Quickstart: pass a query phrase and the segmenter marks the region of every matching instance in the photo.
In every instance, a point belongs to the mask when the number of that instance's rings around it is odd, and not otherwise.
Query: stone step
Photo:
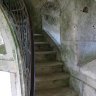
[[[34,43],[35,47],[35,51],[44,51],[49,50],[47,51],[52,51],[53,48],[48,44],[50,43],[44,42],[36,42]]]
[[[42,33],[34,33],[34,39],[35,43],[34,41],[35,49],[35,55],[36,75],[35,86],[36,84],[35,90],[35,94],[36,92],[35,96],[79,96],[71,89],[66,87],[69,87],[69,82],[70,76],[67,72],[63,70],[63,64],[62,62],[58,62],[56,56],[56,51],[52,51],[54,50],[47,41],[44,37]]]
[[[33,34],[42,34],[42,30],[41,32],[39,31],[40,32],[36,31],[34,32],[33,30]]]
[[[51,89],[47,90],[49,89],[41,91],[39,91],[37,92],[36,90],[35,95],[36,96],[78,96],[78,94],[76,92],[69,88],[64,88],[60,87],[62,88],[57,88]]]
[[[50,44],[47,42],[34,42],[35,46],[36,45],[42,44],[40,45],[44,44]],[[51,45],[49,45],[49,46],[50,46]]]
[[[34,40],[35,42],[46,41],[46,40],[42,34],[34,34]]]
[[[69,84],[69,74],[60,73],[57,73],[48,75],[37,76],[36,81],[36,90],[41,90],[53,88],[64,87],[68,86]]]
[[[56,61],[56,51],[38,51],[40,52],[35,52],[35,61],[38,62],[45,62],[52,61]]]
[[[41,34],[32,34],[35,36],[44,36]]]
[[[59,72],[63,72],[63,64],[60,62],[49,62],[47,63],[37,63],[36,66],[36,75],[43,75],[41,74],[45,75]]]

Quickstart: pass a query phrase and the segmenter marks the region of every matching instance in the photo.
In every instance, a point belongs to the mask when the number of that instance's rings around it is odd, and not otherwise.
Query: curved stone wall
[[[19,69],[19,64],[21,64],[20,62],[20,57],[18,62],[17,53],[18,55],[19,58],[20,56],[20,54],[18,54],[19,52],[19,48],[16,43],[17,42],[13,40],[16,40],[13,38],[12,31],[14,30],[12,30],[10,25],[9,24],[7,19],[8,19],[6,14],[6,10],[5,12],[0,4],[0,71],[8,72],[9,75],[10,73],[11,86],[11,90],[12,96],[24,96],[24,94],[21,95],[21,86],[23,83],[21,85],[20,76],[21,78]]]
[[[60,41],[59,43],[61,46],[62,59],[69,70],[72,76],[71,80],[74,87],[81,95],[79,96],[95,96],[96,94],[96,70],[95,72],[96,64],[96,23],[96,0],[33,0],[32,3],[33,7],[35,8],[37,13],[39,13],[39,15],[34,14],[38,17],[38,18],[36,23],[35,23],[37,26],[42,25],[43,29],[46,31],[51,33],[56,41]],[[54,11],[52,9],[48,8],[50,11],[45,8],[46,10],[43,11],[42,6],[43,6],[49,3],[47,2],[54,2],[54,4],[52,6],[52,8],[57,1],[59,5],[59,11]],[[59,18],[58,22],[56,22],[57,19],[56,18]],[[52,22],[52,21],[55,21],[54,25]],[[57,39],[59,36],[59,40]],[[43,25],[42,23],[43,20]],[[53,18],[54,16],[55,18]],[[52,13],[53,12],[53,15]]]

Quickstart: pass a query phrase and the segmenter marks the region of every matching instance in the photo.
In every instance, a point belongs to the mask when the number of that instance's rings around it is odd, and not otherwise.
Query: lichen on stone
[[[0,54],[6,54],[6,51],[4,43],[3,45],[0,45]]]

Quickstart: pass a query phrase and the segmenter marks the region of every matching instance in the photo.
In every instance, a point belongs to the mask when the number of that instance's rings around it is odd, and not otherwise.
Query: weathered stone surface
[[[79,93],[79,96],[96,96],[96,89],[94,88],[93,87],[93,86],[88,85],[88,84],[83,82],[82,80],[72,77],[71,77],[70,81],[72,82],[70,82],[72,87]],[[86,82],[86,81],[85,80],[85,82]],[[94,84],[95,84],[95,83],[94,82]]]
[[[0,45],[4,44],[4,43],[1,33],[0,34]]]
[[[62,96],[63,94],[63,92],[60,90],[60,91],[58,90],[57,92],[57,89],[60,89],[64,88],[65,88],[65,90],[63,91],[67,91],[66,90],[65,86],[66,87],[68,87],[68,91],[66,93],[64,92],[64,96],[70,96],[70,94],[74,96],[77,96],[77,93],[73,93],[75,92],[72,90],[70,90],[69,85],[69,75],[70,77],[69,73],[64,70],[63,69],[63,63],[58,60],[57,57],[57,52],[53,46],[50,49],[50,45],[46,39],[42,42],[37,41],[36,38],[35,39],[36,41],[34,42],[35,46],[37,46],[38,48],[37,49],[36,51],[35,49],[35,54],[36,70],[36,85],[35,90],[37,95],[35,96],[42,96],[45,95],[43,96],[47,95],[46,96],[48,95],[53,96],[57,95],[55,96]],[[34,33],[35,36],[37,35],[40,36],[45,34],[41,33],[43,34],[38,34]],[[48,47],[47,49],[45,43],[46,44],[48,44],[48,45],[47,48]],[[42,46],[42,51],[41,48],[40,49],[39,46],[40,46]],[[42,95],[42,90],[44,92]],[[38,44],[40,45],[38,46],[36,45]],[[52,50],[54,51],[49,51]],[[47,93],[46,91],[47,89]],[[45,41],[46,40],[46,43]],[[55,92],[57,93],[54,93]]]
[[[51,1],[47,1],[43,6],[42,11],[41,15],[42,13],[42,24],[43,30],[49,34],[51,36],[53,36],[51,37],[55,39],[53,39],[57,45],[60,45],[61,44],[60,35],[60,7],[59,3],[55,0]]]
[[[36,96],[77,96],[79,95],[70,89],[68,88],[57,88],[55,89],[51,90],[53,89],[49,90],[46,90],[43,92],[44,91],[40,92],[36,92]],[[50,91],[50,92],[49,93],[49,91]]]
[[[68,6],[65,6],[63,7],[64,11],[62,11],[61,16],[62,20],[61,21],[61,34],[62,52],[62,60],[64,60],[66,65],[69,69],[69,70],[73,76],[79,79],[80,80],[74,80],[73,86],[75,86],[74,89],[76,86],[76,89],[81,89],[78,91],[82,93],[81,96],[94,96],[96,95],[96,92],[95,95],[94,94],[94,89],[96,89],[96,84],[95,73],[96,75],[95,68],[95,61],[92,60],[96,59],[96,42],[95,38],[96,33],[95,31],[96,13],[95,8],[96,10],[96,2],[92,0],[83,0],[77,1],[79,0],[74,0],[69,2]],[[82,88],[80,87],[82,82],[86,83],[85,84],[85,86],[89,86],[90,84],[90,88],[88,87],[83,90],[85,90],[85,93],[81,92]],[[67,5],[66,1],[67,0],[63,1]],[[77,86],[76,83],[75,85],[76,81],[78,81]],[[82,67],[77,66],[79,65],[82,65]],[[93,94],[90,93],[92,93],[93,91]],[[73,80],[71,79],[72,80],[71,83]],[[80,86],[79,85],[80,82]],[[88,90],[88,94],[87,92]]]
[[[83,96],[82,93],[83,95],[83,91],[84,83],[83,82],[73,77],[70,78],[70,82],[71,86],[75,89],[75,91],[79,93],[79,96]],[[85,94],[85,96],[86,96],[86,95]]]
[[[89,76],[95,80],[96,80],[96,60],[93,61],[82,67],[80,71],[83,73],[84,73],[88,76],[91,75]]]
[[[16,56],[15,51],[14,45],[13,41],[14,43],[13,38],[10,31],[11,31],[9,27],[8,23],[1,9],[0,10],[0,23],[1,21],[0,26],[0,59],[11,60],[17,59],[13,57],[15,57]]]
[[[87,85],[84,85],[84,89],[83,94],[82,96],[96,96],[96,90],[91,87]]]
[[[61,37],[62,47],[63,45],[62,49],[64,50],[64,46],[67,46],[68,49],[70,46],[71,45],[64,45],[64,42],[67,41],[71,43],[76,42],[72,45],[75,47],[76,45],[77,53],[73,53],[76,54],[78,59],[77,65],[78,64],[82,64],[82,65],[87,63],[95,59],[96,55],[95,53],[96,51],[96,43],[95,45],[96,41],[95,39],[96,32],[94,31],[96,31],[95,27],[96,17],[95,19],[96,15],[96,10],[95,12],[96,5],[95,1],[91,0],[85,0],[87,1],[82,0],[80,1],[75,0],[71,1],[68,5],[63,7],[64,11],[62,11],[61,16]],[[70,54],[72,53],[71,51],[73,50],[69,49],[70,51],[68,55],[68,52],[66,51],[68,56],[69,54],[70,55],[73,61],[73,57]],[[67,0],[65,0],[64,3],[66,3],[65,1]],[[75,59],[74,60],[75,62]]]
[[[73,1],[67,0],[33,0],[31,1],[29,0],[30,6],[32,3],[32,8],[30,9],[33,9],[32,14],[33,22],[32,20],[33,25],[33,29],[38,32],[42,30],[42,26],[45,31],[49,32],[58,44],[62,44],[62,50],[63,50],[65,45],[63,45],[65,41],[70,41],[68,42],[73,43],[73,41],[76,41],[78,53],[77,51],[76,55],[77,53],[78,62],[77,62],[80,66],[80,64],[84,64],[89,62],[95,59],[96,55],[92,53],[95,53],[96,45],[95,46],[96,36],[96,17],[96,11],[95,13],[96,2],[93,0],[79,0],[81,1],[75,0],[71,0]],[[68,46],[67,44],[66,46]],[[93,49],[94,47],[94,51]],[[71,53],[71,50],[70,51]]]
[[[16,46],[17,48],[16,44],[15,46],[16,43],[13,38],[13,36],[11,32],[13,30],[9,29],[11,28],[9,25],[8,21],[7,21],[8,19],[6,15],[6,13],[1,6],[0,4],[0,71],[8,72],[10,74],[11,86],[12,90],[11,91],[13,96],[21,96],[21,85],[25,84],[24,83],[20,84],[21,83],[20,80],[21,80],[19,71],[20,69],[18,67],[17,52]],[[19,55],[18,53],[18,57],[19,59]]]
[[[59,43],[61,43],[62,60],[66,63],[65,64],[69,69],[71,74],[75,77],[79,79],[79,80],[73,79],[72,77],[73,86],[76,86],[76,90],[80,93],[81,93],[81,96],[95,96],[96,94],[94,91],[93,87],[96,89],[95,70],[95,61],[93,62],[90,61],[94,61],[92,60],[96,59],[96,10],[96,0],[33,0],[32,5],[33,3],[34,12],[39,13],[37,14],[32,15],[37,18],[34,19],[34,25],[37,27],[33,27],[39,29],[39,26],[42,30],[41,24],[43,27],[43,29],[51,34],[55,40],[59,41]],[[60,10],[53,10],[56,2],[58,3],[59,7]],[[44,9],[44,6],[45,8],[47,3],[48,4],[52,7],[50,8],[48,8],[48,7]],[[52,4],[51,5],[47,2],[52,2]],[[83,91],[83,89],[82,86],[85,86]],[[87,83],[85,84],[83,85],[83,83]],[[80,79],[82,81],[79,81]],[[91,62],[90,64],[88,63]],[[91,87],[88,86],[90,85]],[[54,1],[54,5],[53,3]],[[43,12],[43,8],[44,10]],[[82,68],[81,66],[82,64]],[[88,94],[87,92],[88,90]],[[44,16],[41,16],[42,15]]]
[[[4,43],[3,45],[0,45],[0,54],[6,54],[6,51]]]

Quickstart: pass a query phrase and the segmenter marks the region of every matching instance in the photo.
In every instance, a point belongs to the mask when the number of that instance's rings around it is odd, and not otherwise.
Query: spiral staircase
[[[35,96],[78,96],[78,94],[71,89],[69,85],[69,82],[70,76],[68,72],[65,70],[64,72],[63,63],[59,60],[58,59],[57,52],[54,47],[50,44],[49,43],[44,34],[42,33],[44,32],[40,33],[36,33],[35,31],[34,35],[34,39],[35,51],[35,57],[36,69],[35,67],[36,71],[36,81],[34,82],[36,82],[35,86],[36,84],[35,91]]]

